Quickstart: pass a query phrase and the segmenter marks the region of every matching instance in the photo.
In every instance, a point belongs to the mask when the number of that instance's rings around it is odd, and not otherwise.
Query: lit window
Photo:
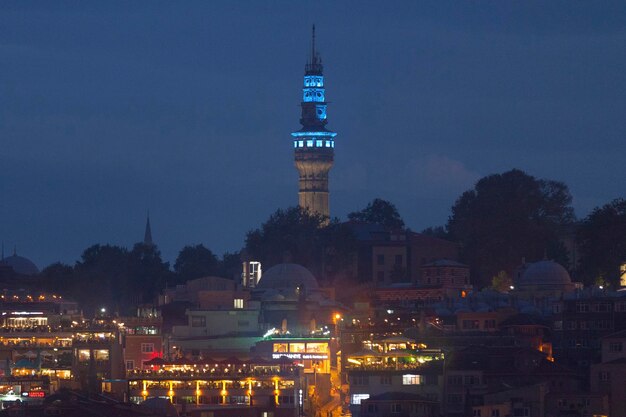
[[[298,140],[298,145],[299,147],[303,147],[304,145],[303,141],[301,139],[299,142]]]
[[[370,395],[368,394],[353,394],[352,393],[351,404],[356,405],[362,404],[360,403],[362,402],[360,401],[369,399]]]
[[[96,361],[104,361],[109,359],[109,351],[106,349],[102,349],[98,350],[94,350],[94,357]]]
[[[305,352],[305,344],[303,343],[291,343],[290,342],[289,347],[290,352],[295,353]]]
[[[323,141],[321,140],[316,140],[316,147],[322,147],[323,145]]]
[[[244,300],[242,299],[234,299],[234,308],[237,309],[243,309],[244,307]]]
[[[273,352],[281,353],[285,353],[288,352],[288,344],[286,343],[274,343],[273,346]]]
[[[420,375],[416,375],[406,374],[407,375],[403,375],[403,385],[419,385],[421,382],[421,377]]]
[[[306,352],[311,353],[326,353],[328,350],[328,343],[307,343],[306,346]]]
[[[331,141],[331,147],[334,148],[334,141]]]
[[[294,148],[297,148],[298,146],[298,145],[297,141],[294,141]]]
[[[328,141],[325,141],[325,145],[326,147],[330,147],[331,145],[330,146],[330,141],[326,140]]]
[[[313,147],[313,140],[307,140],[306,145],[308,147]]]
[[[90,351],[89,349],[81,349],[79,350],[78,351],[78,361],[80,362],[84,362],[89,360],[91,356]]]

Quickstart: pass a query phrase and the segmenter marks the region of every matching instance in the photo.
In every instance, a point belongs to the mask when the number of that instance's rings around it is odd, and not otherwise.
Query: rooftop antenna
[[[315,64],[316,63],[315,46],[315,24],[313,24],[312,27],[312,45],[311,60],[311,64]]]

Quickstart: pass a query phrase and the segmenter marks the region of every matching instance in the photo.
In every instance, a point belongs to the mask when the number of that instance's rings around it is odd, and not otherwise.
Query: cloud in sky
[[[456,195],[466,190],[471,188],[480,177],[480,174],[467,168],[461,161],[456,160],[444,155],[428,155],[424,157],[410,160],[407,165],[407,179],[417,187],[428,190],[437,194],[437,190],[446,195],[452,193]]]

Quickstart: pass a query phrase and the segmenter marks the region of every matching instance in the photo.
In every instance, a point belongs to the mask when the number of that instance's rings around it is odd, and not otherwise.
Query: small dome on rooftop
[[[565,268],[556,262],[549,260],[543,260],[541,261],[529,264],[529,265],[523,273],[518,284],[523,286],[532,285],[571,285],[572,282],[569,274]]]
[[[24,257],[17,255],[15,252],[12,256],[6,257],[0,262],[11,267],[16,273],[24,275],[34,275],[39,273],[38,267],[30,260]]]
[[[262,275],[257,287],[260,289],[294,290],[298,287],[304,287],[307,291],[319,288],[317,281],[311,272],[301,265],[289,263],[274,265]]]

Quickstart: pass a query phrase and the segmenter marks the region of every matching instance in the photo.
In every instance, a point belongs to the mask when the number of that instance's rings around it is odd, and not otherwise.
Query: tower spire
[[[151,246],[153,245],[152,235],[151,230],[149,212],[149,210],[147,214],[147,219],[144,236],[144,245]]]

